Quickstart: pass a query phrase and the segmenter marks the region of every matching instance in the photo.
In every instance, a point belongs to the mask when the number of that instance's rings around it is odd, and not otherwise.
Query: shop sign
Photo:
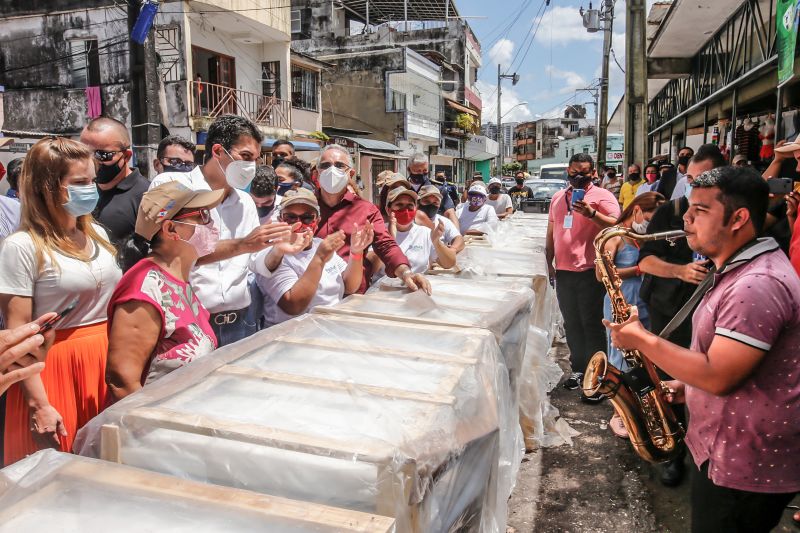
[[[778,53],[778,86],[783,85],[794,77],[794,64],[798,27],[800,23],[800,0],[778,0],[776,8],[776,37],[777,41],[776,45]]]

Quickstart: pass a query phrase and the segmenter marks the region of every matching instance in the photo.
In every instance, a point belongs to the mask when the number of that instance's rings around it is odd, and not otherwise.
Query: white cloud
[[[569,94],[578,89],[584,88],[587,86],[587,82],[585,78],[576,72],[573,71],[561,70],[551,65],[545,66],[545,72],[554,78],[562,80],[566,83],[562,88],[558,90],[558,94]]]
[[[541,43],[550,43],[564,45],[575,42],[584,42],[602,40],[602,33],[588,33],[584,27],[579,11],[579,6],[551,6],[539,19],[539,26],[536,36],[536,40]]]
[[[508,39],[501,39],[492,46],[488,53],[489,60],[491,65],[495,65],[499,64],[506,68],[509,67],[513,54],[515,46],[514,42]]]
[[[504,84],[502,89],[501,100],[501,111],[504,116],[501,121],[505,122],[519,122],[531,120],[533,115],[527,104],[523,105],[519,105],[523,100],[513,88]],[[482,123],[497,122],[497,100],[496,85],[482,81],[478,81],[477,86],[483,96]]]

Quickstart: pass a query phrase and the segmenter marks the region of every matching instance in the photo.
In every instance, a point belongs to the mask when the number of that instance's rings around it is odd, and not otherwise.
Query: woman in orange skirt
[[[45,359],[45,368],[40,375],[29,378],[9,388],[7,399],[4,444],[4,464],[10,464],[40,449],[48,447],[70,452],[76,432],[101,410],[106,391],[104,378],[107,347],[106,307],[121,272],[115,261],[115,252],[105,231],[93,221],[91,214],[99,198],[95,183],[95,169],[91,151],[82,144],[63,138],[46,138],[34,145],[26,157],[19,183],[22,208],[20,230],[6,238],[0,246],[0,308],[9,328],[13,328],[49,311],[58,312],[74,305],[74,309],[57,323],[53,346],[43,345],[36,356]]]

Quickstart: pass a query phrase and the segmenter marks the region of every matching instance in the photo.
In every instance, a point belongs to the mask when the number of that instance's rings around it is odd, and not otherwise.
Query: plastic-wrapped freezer
[[[489,331],[315,314],[299,317],[220,350],[153,383],[103,412],[78,434],[75,448],[79,453],[191,479],[293,499],[396,518],[398,531],[503,531],[505,523],[508,473],[499,467],[511,461],[500,447],[501,434],[513,425],[515,416],[497,342]]]
[[[341,531],[384,533],[395,531],[394,520],[387,517],[262,495],[247,491],[205,484],[49,450],[38,452],[15,464],[0,471],[0,533],[50,533],[55,531],[66,533],[136,533],[149,531],[163,533],[248,533],[259,531],[274,533],[337,533]]]

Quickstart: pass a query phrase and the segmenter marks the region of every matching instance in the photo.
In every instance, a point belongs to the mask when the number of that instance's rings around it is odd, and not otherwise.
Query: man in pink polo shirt
[[[684,216],[688,243],[694,251],[709,258],[717,269],[698,288],[707,290],[694,311],[691,349],[682,348],[644,330],[635,312],[628,322],[610,326],[612,342],[622,349],[637,349],[678,381],[669,382],[675,403],[685,400],[690,418],[686,441],[696,464],[691,485],[692,532],[768,532],[778,525],[785,507],[800,490],[800,306],[800,279],[773,238],[756,238],[762,232],[767,211],[769,190],[765,181],[751,168],[723,167],[703,173],[693,181],[689,209]]]
[[[620,206],[614,195],[609,191],[592,184],[594,161],[588,154],[580,153],[570,159],[567,176],[571,186],[555,194],[551,200],[546,245],[546,256],[551,280],[555,281],[557,298],[564,321],[573,374],[564,382],[564,387],[571,390],[580,388],[582,375],[590,358],[595,352],[604,350],[606,345],[605,331],[602,325],[604,286],[596,279],[594,266],[595,254],[593,243],[595,237],[602,229],[615,224],[620,214]],[[599,401],[600,397],[588,398],[581,396],[585,401]],[[583,200],[578,199],[578,194],[584,194]]]

